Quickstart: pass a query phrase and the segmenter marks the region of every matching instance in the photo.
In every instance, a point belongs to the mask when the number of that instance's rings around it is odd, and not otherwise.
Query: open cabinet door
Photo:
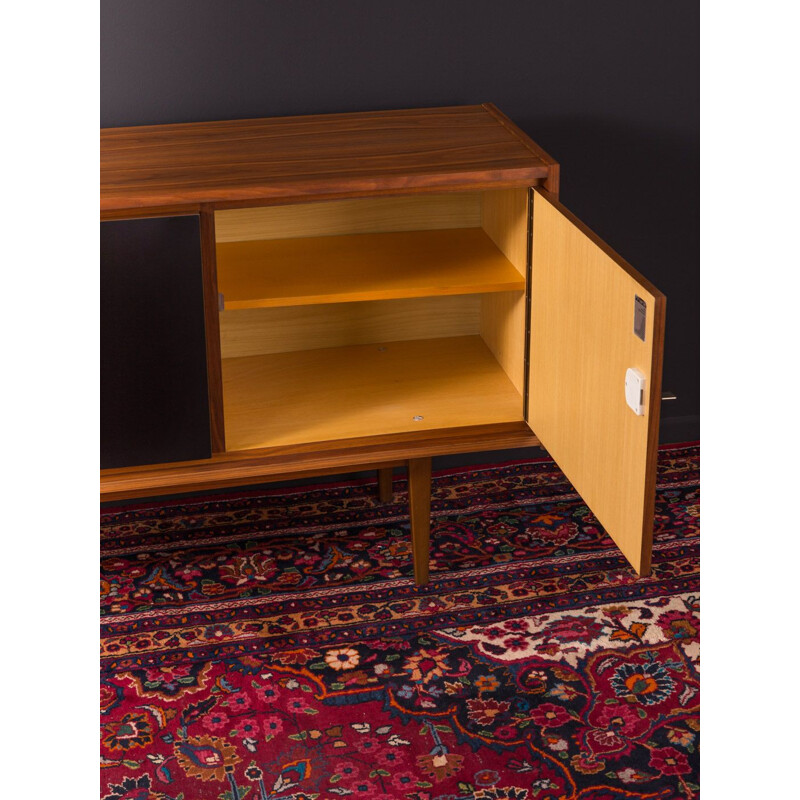
[[[532,221],[530,337],[527,416],[528,424],[640,576],[649,573],[652,542],[665,312],[666,298],[660,292],[547,193],[537,188],[532,191]],[[645,375],[643,414],[638,416],[626,403],[625,384],[627,368],[635,368]]]

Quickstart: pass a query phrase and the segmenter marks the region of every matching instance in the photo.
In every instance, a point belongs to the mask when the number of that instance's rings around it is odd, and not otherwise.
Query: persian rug
[[[289,489],[228,492],[182,500],[106,508],[102,510],[101,795],[107,800],[311,800],[315,798],[403,798],[407,800],[601,800],[698,798],[699,682],[699,447],[683,445],[660,450],[652,575],[639,579],[554,463],[546,459],[435,473],[430,584],[420,589],[413,585],[404,478],[396,477],[394,502],[380,505],[374,481],[359,480]]]

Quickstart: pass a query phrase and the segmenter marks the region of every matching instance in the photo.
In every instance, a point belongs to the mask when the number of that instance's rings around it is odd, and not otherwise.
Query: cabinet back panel
[[[458,295],[430,298],[418,298],[277,308],[249,309],[221,312],[220,327],[222,358],[228,358],[381,342],[475,335],[480,331],[481,295]]]
[[[423,196],[405,196],[333,201],[292,205],[223,210],[215,212],[217,243],[260,239],[279,239],[348,234],[418,230],[481,227],[481,194],[476,192]]]

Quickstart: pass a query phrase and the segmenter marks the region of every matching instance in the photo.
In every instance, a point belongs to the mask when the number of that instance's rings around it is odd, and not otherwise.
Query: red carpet
[[[445,472],[434,477],[431,583],[420,590],[413,586],[403,480],[395,479],[395,504],[379,505],[375,483],[357,482],[255,492],[227,492],[201,498],[105,509],[102,518],[102,796],[110,800],[248,800],[344,797],[394,797],[412,800],[697,798],[698,787],[699,621],[699,447],[682,445],[660,451],[653,575],[639,579],[550,460]]]

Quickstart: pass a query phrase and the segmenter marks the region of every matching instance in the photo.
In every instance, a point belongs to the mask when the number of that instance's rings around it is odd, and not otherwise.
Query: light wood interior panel
[[[631,563],[641,574],[649,571],[661,374],[665,299],[663,295],[570,214],[535,189],[533,215],[532,292],[530,389],[528,415],[529,425]],[[636,416],[625,402],[624,383],[627,367],[636,367],[646,375],[649,389],[644,416]],[[633,334],[635,295],[647,302],[645,342]]]
[[[226,437],[229,451],[355,437],[516,421],[522,418],[522,399],[479,335],[462,337],[387,343],[223,359]]]
[[[526,273],[528,212],[528,188],[486,191],[482,194],[481,217],[481,226],[524,279]]]
[[[525,318],[525,298],[523,294],[516,292],[481,295],[480,308],[480,334],[520,394],[524,394]]]
[[[527,189],[408,198],[384,198],[216,212],[219,289],[225,296],[225,310],[220,315],[227,444],[229,451],[357,437],[521,420],[524,364],[524,295],[527,237]]]
[[[221,349],[224,358],[391,341],[449,337],[478,334],[480,327],[481,295],[459,295],[433,298],[420,298],[311,306],[225,311],[220,314]]]
[[[519,392],[523,393],[524,382],[525,328],[525,300],[523,295],[516,293],[486,294],[482,297],[481,314],[481,335]],[[526,276],[528,237],[528,189],[516,189],[487,191],[482,194],[482,227],[522,277]]]
[[[524,278],[480,227],[464,229],[429,230],[272,240],[260,240],[224,243],[217,246],[218,286],[224,297],[224,309],[237,309],[489,292],[498,291],[524,290]]]
[[[346,200],[279,206],[216,211],[216,235],[218,243],[257,239],[274,239],[378,232],[479,227],[481,223],[481,198],[478,192],[459,192],[440,195],[425,195]]]

